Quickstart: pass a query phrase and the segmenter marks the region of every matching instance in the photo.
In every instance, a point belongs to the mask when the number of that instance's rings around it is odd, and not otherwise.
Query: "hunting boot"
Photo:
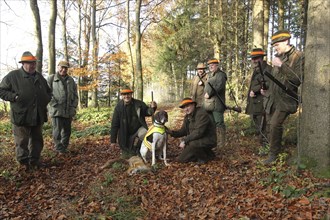
[[[225,146],[226,132],[225,128],[219,127],[215,128],[217,129],[217,151],[221,148],[223,148]]]

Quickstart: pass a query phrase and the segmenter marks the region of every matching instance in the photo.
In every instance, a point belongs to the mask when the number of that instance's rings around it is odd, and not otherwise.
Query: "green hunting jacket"
[[[225,107],[226,102],[225,98],[226,86],[227,77],[226,73],[218,69],[215,73],[210,72],[208,73],[207,80],[204,91],[209,95],[211,100],[215,101],[215,106],[214,111],[223,112],[226,110],[226,105]],[[221,102],[217,96],[215,91],[213,91],[213,90],[208,83],[210,83],[217,92],[220,95],[221,99],[224,103]]]
[[[293,45],[290,50],[279,57],[283,63],[280,67],[273,67],[272,75],[289,89],[298,94],[298,88],[303,80],[303,70],[304,60],[303,53],[296,50]],[[270,96],[273,96],[274,105],[275,109],[293,114],[297,111],[298,104],[298,100],[296,100],[290,96],[282,89],[274,83],[270,83]]]
[[[24,71],[23,67],[21,68],[10,72],[5,76],[0,84],[0,98],[6,101],[10,101],[11,115],[11,122],[18,126],[35,126],[40,125],[47,121],[47,105],[51,98],[51,90],[48,85],[46,80],[41,74],[37,72],[33,75],[30,74]]]
[[[194,112],[190,115],[186,115],[184,119],[183,123],[180,129],[176,131],[171,131],[171,136],[176,138],[185,136],[183,139],[186,145],[191,143],[193,146],[200,147],[208,147],[212,148],[216,146],[217,141],[215,125],[208,113],[201,107],[196,107]]]
[[[117,137],[118,139],[118,143],[121,149],[127,149],[131,146],[128,146],[130,134],[129,135],[129,130],[130,130],[129,126],[133,126],[128,123],[129,119],[129,117],[133,117],[126,112],[126,107],[123,100],[120,100],[116,106],[114,110],[113,116],[112,119],[110,135],[110,142],[113,143],[117,143]],[[146,122],[145,119],[146,116],[152,116],[156,110],[156,109],[149,107],[142,101],[132,98],[132,102],[129,104],[134,106],[134,108],[138,118],[138,122],[141,123],[139,124],[148,130],[148,127]]]
[[[74,80],[71,76],[67,75],[64,77],[60,76],[58,72],[56,74],[49,76],[48,80],[48,84],[51,89],[52,87],[52,98],[48,107],[50,117],[55,117],[72,118],[76,113],[76,109],[78,105],[78,99],[77,86]]]
[[[264,80],[266,84],[266,76],[263,77],[258,66],[256,67],[255,67],[252,74],[249,88],[247,96],[247,104],[245,113],[251,115],[258,115],[263,114],[264,110],[264,106],[263,105],[264,101],[264,97],[260,92],[262,85],[262,84]],[[270,74],[271,70],[271,66],[266,63],[268,62],[264,61],[262,63],[262,69],[268,71]],[[250,90],[254,92],[256,96],[254,97],[250,97],[249,92],[250,94]]]

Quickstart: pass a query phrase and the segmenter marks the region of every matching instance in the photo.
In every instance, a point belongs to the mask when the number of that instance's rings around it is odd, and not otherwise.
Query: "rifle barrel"
[[[272,75],[269,72],[265,71],[264,74],[277,85],[282,89],[290,96],[296,100],[298,100],[298,95],[293,91],[288,88],[278,80]]]

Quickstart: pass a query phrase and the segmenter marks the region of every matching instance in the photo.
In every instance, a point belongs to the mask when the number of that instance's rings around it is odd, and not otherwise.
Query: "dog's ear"
[[[160,113],[161,112],[158,112],[154,114],[154,121],[159,122],[161,122]]]
[[[164,123],[167,122],[168,122],[168,114],[165,110],[164,113],[164,120],[165,118]]]

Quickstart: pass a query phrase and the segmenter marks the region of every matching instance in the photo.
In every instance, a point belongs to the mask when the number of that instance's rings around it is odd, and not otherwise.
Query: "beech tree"
[[[135,85],[137,98],[141,100],[143,100],[143,83],[142,66],[141,47],[141,40],[142,36],[141,31],[141,26],[140,17],[142,0],[136,0],[135,13],[135,44],[136,64],[135,73],[136,77],[136,81]]]
[[[57,0],[51,0],[50,3],[50,19],[48,33],[48,46],[49,54],[48,73],[51,74],[55,74],[56,70],[56,63],[55,65],[56,60],[56,56],[55,39],[56,26],[57,8]]]
[[[252,32],[253,39],[252,48],[263,48],[264,44],[263,39],[264,41],[264,36],[263,38],[264,32],[264,5],[263,0],[256,0],[254,4],[253,5],[252,27],[253,33]]]
[[[329,30],[330,16],[329,12],[330,6],[329,1],[317,0],[309,1],[308,9],[307,36],[305,58],[304,81],[302,91],[302,105],[301,122],[299,140],[300,145],[299,150],[301,161],[310,166],[317,172],[330,175],[330,128],[329,130],[330,118],[329,110],[330,104],[330,73],[330,28]]]
[[[61,19],[62,25],[62,33],[63,51],[64,60],[69,61],[68,47],[67,32],[67,18],[66,14],[67,14],[66,0],[62,0],[62,14],[59,14],[59,18]]]
[[[43,58],[43,48],[42,37],[42,33],[41,26],[39,9],[38,5],[37,0],[30,0],[30,8],[31,8],[34,20],[35,29],[35,33],[37,42],[37,46],[36,57],[38,58],[39,62],[37,62],[37,65],[36,70],[41,73],[42,72]]]

